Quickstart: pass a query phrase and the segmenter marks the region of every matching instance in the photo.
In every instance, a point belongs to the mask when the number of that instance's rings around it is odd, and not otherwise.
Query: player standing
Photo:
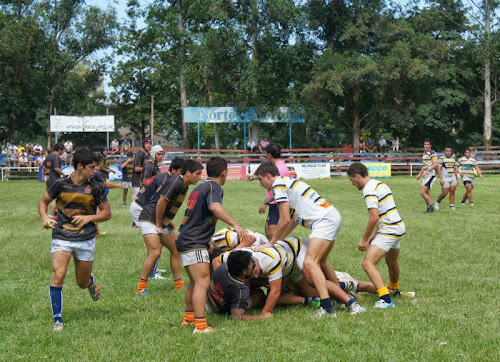
[[[457,171],[460,175],[463,183],[466,189],[464,195],[460,204],[464,206],[467,200],[469,200],[470,206],[474,206],[473,196],[474,180],[475,177],[474,172],[474,168],[482,180],[484,178],[478,165],[476,160],[471,157],[471,151],[469,147],[465,149],[464,157],[460,158],[457,163]]]
[[[449,191],[450,209],[455,210],[454,204],[455,198],[455,193],[457,184],[456,171],[456,160],[453,154],[452,146],[448,145],[445,148],[445,154],[439,158],[437,170],[442,188],[442,192],[438,198],[435,203],[435,209],[439,209],[440,203],[446,196]]]
[[[143,169],[145,165],[148,161],[151,148],[151,139],[147,138],[142,140],[142,148],[138,151],[136,153],[134,157],[134,174],[132,180],[132,185],[133,197],[136,197],[139,192],[142,185],[142,175]]]
[[[206,182],[198,186],[191,192],[185,213],[185,216],[180,227],[180,232],[176,242],[177,249],[180,254],[181,262],[190,277],[185,296],[185,310],[182,325],[188,325],[194,322],[195,328],[193,333],[213,333],[213,328],[207,326],[205,314],[205,306],[210,279],[210,261],[208,253],[209,244],[214,233],[217,220],[220,219],[233,227],[245,242],[247,233],[235,220],[231,218],[222,206],[223,192],[221,186],[225,183],[227,175],[227,161],[219,157],[212,157],[206,164],[208,178]]]
[[[420,189],[420,194],[423,198],[427,204],[427,208],[426,212],[430,213],[434,212],[434,208],[431,197],[431,191],[436,179],[435,173],[438,166],[438,160],[437,153],[431,149],[431,141],[428,139],[424,139],[424,152],[422,158],[423,162],[423,166],[416,178],[416,180],[422,179],[422,185]]]
[[[111,219],[111,210],[102,185],[92,180],[97,166],[97,158],[93,151],[88,148],[82,148],[74,152],[74,159],[75,171],[67,177],[58,180],[45,192],[38,205],[38,210],[43,223],[43,227],[52,229],[52,243],[51,248],[53,275],[50,287],[50,294],[54,323],[54,332],[63,330],[62,308],[63,304],[62,287],[72,254],[74,259],[77,284],[82,288],[87,288],[94,302],[99,299],[100,290],[92,273],[92,267],[97,229],[95,223]],[[47,216],[47,207],[52,200],[56,200],[58,209],[58,220],[56,221]]]
[[[397,211],[393,196],[389,187],[382,182],[369,178],[367,167],[360,163],[352,163],[349,168],[347,173],[350,180],[354,186],[363,191],[363,195],[369,214],[369,218],[365,233],[359,242],[358,249],[367,252],[363,261],[363,268],[375,286],[380,299],[375,304],[375,308],[389,308],[395,306],[391,298],[389,289],[399,291],[399,268],[398,259],[400,248],[400,240],[405,234],[405,226]],[[386,288],[381,273],[377,270],[377,265],[384,256],[388,267],[390,282]]]
[[[133,160],[133,155],[132,151],[127,153],[127,158],[120,166],[122,170],[122,184],[123,192],[122,197],[123,205],[127,205],[127,198],[128,190],[131,188],[132,184],[131,184],[134,171]]]

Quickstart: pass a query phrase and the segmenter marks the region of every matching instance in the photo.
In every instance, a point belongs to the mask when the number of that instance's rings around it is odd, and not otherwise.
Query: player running
[[[482,180],[484,178],[478,165],[476,160],[471,157],[471,152],[470,148],[466,148],[465,151],[464,156],[459,159],[457,163],[457,171],[460,175],[463,183],[466,189],[460,205],[465,206],[467,200],[469,200],[470,206],[474,206],[473,196],[474,180],[475,177],[474,172],[475,169]]]
[[[450,209],[455,210],[454,204],[455,198],[455,192],[457,184],[456,169],[456,160],[453,154],[452,146],[448,145],[445,148],[445,154],[439,158],[438,163],[437,171],[439,176],[442,189],[442,192],[438,198],[435,203],[435,209],[438,210],[441,202],[446,196],[449,191]]]
[[[431,141],[428,139],[424,139],[424,153],[422,157],[423,162],[423,166],[416,178],[417,182],[422,177],[422,185],[420,189],[420,194],[427,204],[427,208],[426,212],[430,213],[434,212],[434,208],[433,203],[431,197],[431,191],[436,179],[435,173],[438,166],[438,160],[437,153],[431,149]]]

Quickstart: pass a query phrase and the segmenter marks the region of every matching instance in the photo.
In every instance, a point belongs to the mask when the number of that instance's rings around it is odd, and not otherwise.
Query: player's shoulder
[[[437,153],[433,150],[431,149],[429,152],[429,154],[431,157],[436,156],[437,158]]]

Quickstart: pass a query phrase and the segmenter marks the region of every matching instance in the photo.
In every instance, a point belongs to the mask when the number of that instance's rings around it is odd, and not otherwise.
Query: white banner
[[[115,128],[114,121],[114,116],[86,116],[82,117],[74,116],[50,116],[50,132],[65,132],[69,133],[76,132],[114,132]]]
[[[330,179],[330,164],[327,162],[323,162],[321,163],[288,163],[286,164],[290,172],[290,176],[299,179]],[[250,164],[249,174],[253,174],[260,164]]]

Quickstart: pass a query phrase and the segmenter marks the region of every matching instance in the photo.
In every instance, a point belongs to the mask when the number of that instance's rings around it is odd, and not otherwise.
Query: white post
[[[109,131],[107,131],[106,134],[106,139],[107,143],[106,144],[106,148],[109,148],[110,143],[109,140]],[[107,105],[106,107],[106,116],[110,115],[109,114],[109,109]]]

